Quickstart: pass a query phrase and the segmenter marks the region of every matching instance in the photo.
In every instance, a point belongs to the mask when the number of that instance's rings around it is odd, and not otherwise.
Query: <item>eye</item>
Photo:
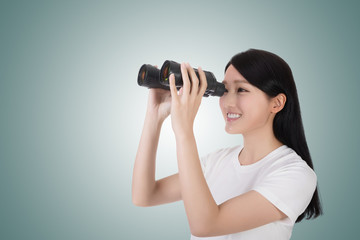
[[[238,88],[238,91],[236,91],[240,93],[241,92],[248,92],[248,91],[242,88]]]

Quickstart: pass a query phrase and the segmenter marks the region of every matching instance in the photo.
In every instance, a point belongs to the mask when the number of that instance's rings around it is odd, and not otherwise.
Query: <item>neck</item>
[[[252,164],[260,160],[274,150],[283,145],[274,135],[272,127],[271,128],[263,129],[256,130],[250,133],[243,134],[244,143],[244,147],[239,155],[239,161],[241,165],[247,165]]]

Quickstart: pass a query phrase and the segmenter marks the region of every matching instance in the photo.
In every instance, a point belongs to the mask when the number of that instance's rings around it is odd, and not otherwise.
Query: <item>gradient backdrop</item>
[[[146,109],[147,89],[138,87],[136,81],[139,68],[144,63],[161,65],[165,59],[190,62],[194,67],[200,66],[211,71],[222,81],[224,68],[229,59],[236,53],[252,48],[269,50],[283,57],[291,66],[297,84],[307,138],[318,177],[325,215],[319,219],[296,224],[292,239],[353,239],[358,233],[360,167],[359,124],[359,79],[360,5],[353,1],[196,1],[20,1],[0,0],[0,235],[0,239],[103,240],[128,239],[189,239],[190,234],[182,202],[150,208],[135,208],[131,202],[131,183],[132,169]],[[196,121],[196,133],[200,155],[218,148],[241,143],[241,137],[226,135],[217,97],[204,99]],[[160,142],[157,178],[177,172],[174,139],[169,120],[165,121]]]

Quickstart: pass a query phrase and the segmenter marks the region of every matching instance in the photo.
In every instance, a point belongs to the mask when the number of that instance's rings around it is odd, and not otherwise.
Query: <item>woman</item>
[[[175,86],[173,74],[170,77],[170,90],[150,89],[147,112],[143,130],[135,162],[133,177],[133,203],[139,206],[151,206],[179,200],[183,200],[191,232],[191,238],[228,239],[290,239],[294,223],[306,218],[317,218],[322,212],[316,187],[317,180],[303,130],[297,93],[291,70],[285,61],[276,55],[262,50],[251,49],[234,56],[226,66],[224,82],[227,91],[220,99],[220,106],[226,123],[225,130],[231,134],[243,134],[243,145],[216,151],[200,159],[198,155],[193,129],[193,123],[206,88],[206,80],[203,70],[199,68],[199,80],[189,64],[182,64],[181,68],[184,84],[178,93]],[[170,114],[176,141],[176,148],[179,173],[156,181],[155,176],[155,164],[156,152],[161,126],[164,120]]]

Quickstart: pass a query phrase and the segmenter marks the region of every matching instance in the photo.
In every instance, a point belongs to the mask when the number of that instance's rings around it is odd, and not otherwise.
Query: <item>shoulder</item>
[[[201,160],[203,163],[204,164],[216,161],[227,158],[232,158],[233,156],[237,156],[241,150],[243,146],[241,145],[238,145],[234,146],[225,148],[221,148],[211,152],[201,158]]]
[[[217,149],[218,150],[213,151],[206,155],[207,156],[226,156],[230,154],[234,154],[232,153],[237,152],[241,150],[242,146],[243,145],[237,145],[235,146],[229,147]]]
[[[306,178],[307,180],[316,184],[317,177],[315,173],[311,167],[309,167],[307,163],[292,149],[286,146],[282,146],[279,150],[274,156],[268,167],[269,171],[272,171],[280,173],[283,175],[295,178]]]
[[[260,193],[271,202],[279,209],[283,212],[295,223],[297,217],[305,210],[309,203],[316,188],[317,182],[317,177],[315,173],[299,155],[292,149],[284,146],[267,164],[261,179],[253,189]]]

